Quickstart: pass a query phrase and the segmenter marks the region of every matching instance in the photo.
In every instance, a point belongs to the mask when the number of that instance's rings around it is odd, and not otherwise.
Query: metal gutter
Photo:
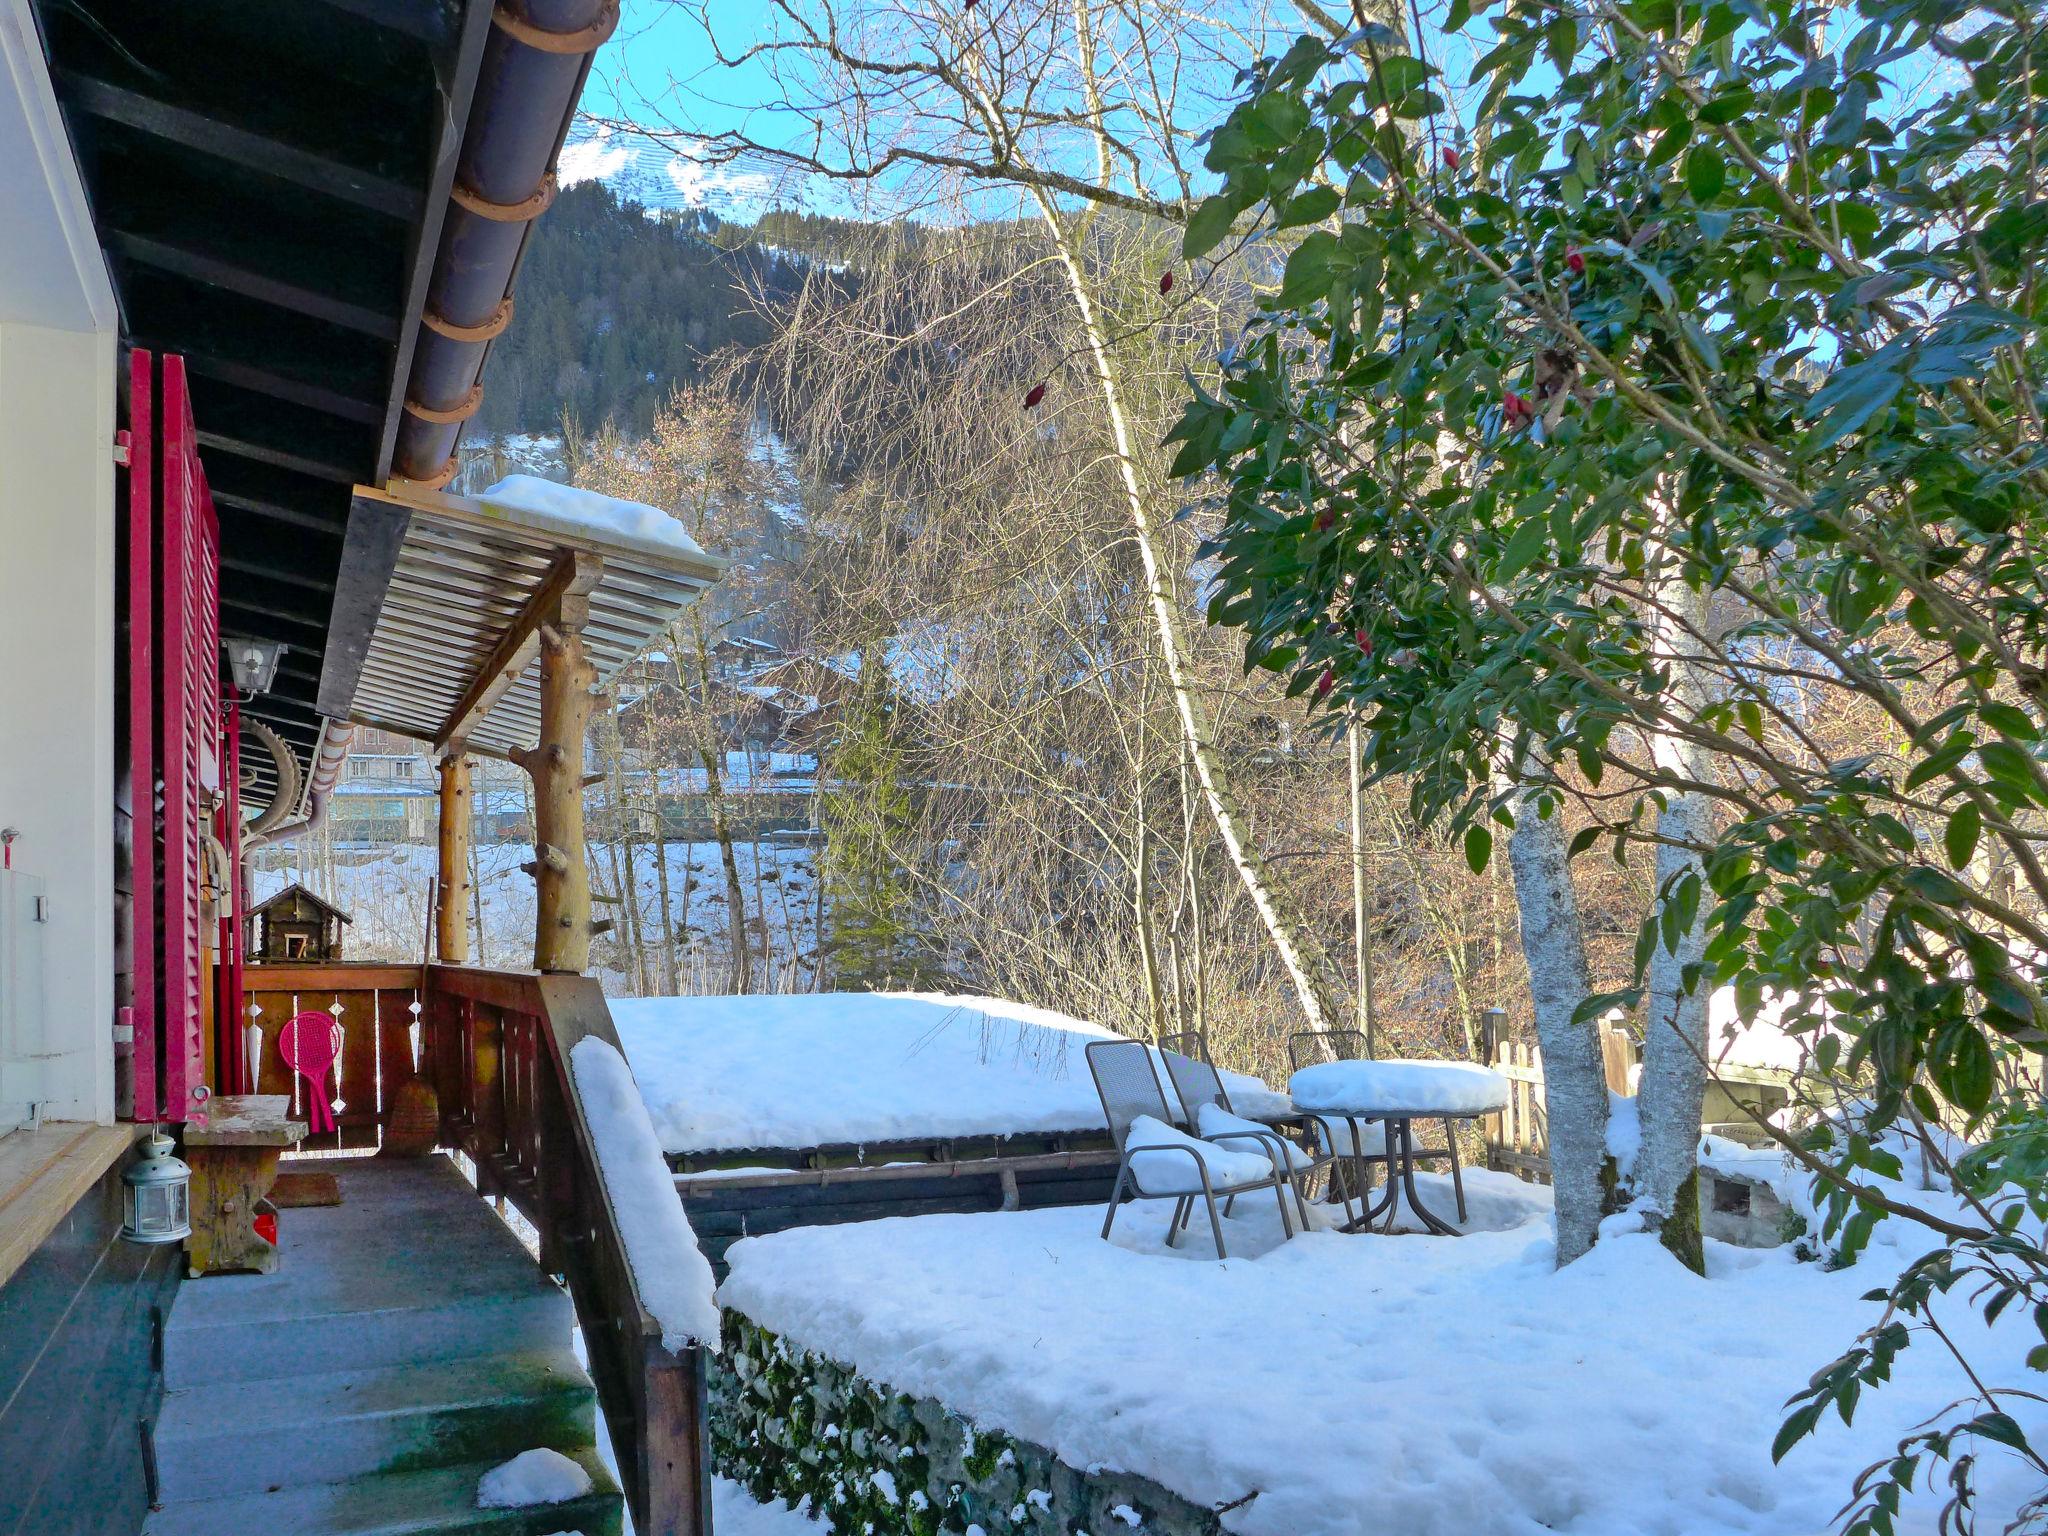
[[[618,0],[498,0],[470,104],[463,142],[418,328],[392,464],[393,477],[432,488],[444,485],[455,475],[455,443],[482,400],[480,377],[488,347],[513,318],[512,286],[533,222],[552,202],[556,189],[554,168],[597,48],[608,39],[619,21]]]

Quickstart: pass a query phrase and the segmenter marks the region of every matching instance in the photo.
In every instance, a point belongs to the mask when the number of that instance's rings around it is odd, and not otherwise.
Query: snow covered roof
[[[1053,1011],[987,997],[900,993],[622,999],[611,1002],[616,1027],[667,1153],[812,1147],[1042,1132],[1102,1130],[1105,1122],[1084,1055],[1085,1046],[1111,1032]],[[1226,1073],[1231,1098],[1242,1114],[1286,1113],[1289,1101],[1248,1077]]]
[[[477,501],[487,509],[515,511],[528,526],[545,528],[573,537],[613,538],[704,558],[704,552],[675,517],[648,504],[614,497],[525,474],[511,474],[478,494]]]
[[[572,559],[594,571],[583,642],[602,685],[608,685],[699,594],[723,573],[724,563],[704,554],[673,519],[653,508],[513,475],[478,500],[429,491],[356,488],[351,538],[358,523],[366,529],[356,584],[335,603],[370,619],[351,677],[340,651],[330,651],[321,689],[322,712],[440,744],[459,733],[470,751],[504,757],[535,744],[540,726],[535,609]],[[523,639],[535,654],[512,651],[510,665],[499,647]],[[385,560],[389,578],[373,596],[373,568]],[[512,680],[500,689],[472,693],[496,676]]]

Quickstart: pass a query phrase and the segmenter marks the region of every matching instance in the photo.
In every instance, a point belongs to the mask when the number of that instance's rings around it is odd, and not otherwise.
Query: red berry
[[[1330,667],[1326,666],[1320,675],[1315,687],[1315,695],[1318,700],[1325,698],[1332,690],[1335,681],[1334,670]]]
[[[1370,657],[1373,651],[1373,641],[1368,631],[1362,628],[1356,632],[1355,638],[1357,645],[1363,656]]]
[[[1029,390],[1023,400],[1023,407],[1027,410],[1037,406],[1045,396],[1047,389],[1047,382],[1041,381]]]
[[[1335,518],[1334,509],[1326,509],[1317,515],[1314,525],[1316,532],[1327,532],[1334,524]]]
[[[1508,425],[1512,427],[1520,424],[1531,417],[1533,413],[1527,400],[1512,389],[1506,389],[1502,395],[1502,408],[1504,417]]]
[[[1167,271],[1159,278],[1158,290],[1161,295],[1168,294],[1174,285],[1175,279],[1173,272]]]
[[[1455,148],[1447,148],[1443,153],[1443,161],[1447,168],[1454,172],[1460,167],[1460,154]]]
[[[1567,248],[1565,260],[1567,266],[1575,275],[1585,273],[1586,263],[1584,256],[1575,245]]]

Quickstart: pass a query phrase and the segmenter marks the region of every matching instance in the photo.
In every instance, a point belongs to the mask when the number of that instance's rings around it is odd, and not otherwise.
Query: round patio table
[[[1347,1232],[1367,1231],[1383,1214],[1391,1231],[1399,1192],[1405,1192],[1409,1207],[1429,1232],[1450,1236],[1463,1234],[1423,1204],[1416,1189],[1413,1120],[1472,1119],[1504,1109],[1510,1096],[1507,1079],[1490,1069],[1463,1062],[1424,1060],[1356,1060],[1318,1063],[1294,1072],[1288,1087],[1298,1113],[1350,1122],[1350,1158],[1364,1188],[1363,1124],[1377,1122],[1384,1127],[1388,1176],[1385,1197],[1340,1229]]]

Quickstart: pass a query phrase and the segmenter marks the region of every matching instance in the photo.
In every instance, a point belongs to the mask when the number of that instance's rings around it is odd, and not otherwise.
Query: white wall
[[[42,1090],[50,1117],[106,1121],[113,1119],[113,702],[115,641],[112,441],[115,428],[115,341],[112,333],[66,332],[16,323],[0,325],[0,825],[18,829],[13,866],[47,879],[50,899],[45,985],[48,1013]]]
[[[114,603],[114,463],[117,345],[113,297],[25,0],[0,0],[0,826],[17,828],[13,866],[46,879],[50,903],[46,940],[44,1057],[33,1070],[9,1072],[9,1081],[33,1079],[48,1117],[105,1121],[113,1119],[113,687],[117,638]],[[19,1103],[0,1103],[0,1132],[21,1115]]]

